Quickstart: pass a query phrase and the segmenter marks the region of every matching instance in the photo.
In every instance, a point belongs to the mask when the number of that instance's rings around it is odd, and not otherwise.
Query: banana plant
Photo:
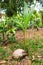
[[[30,21],[30,20],[32,16],[33,10],[30,10],[30,12],[28,6],[26,2],[24,2],[23,15],[21,16],[19,16],[14,19],[17,25],[20,25],[18,26],[22,29],[24,37],[24,49],[26,46],[26,30]]]

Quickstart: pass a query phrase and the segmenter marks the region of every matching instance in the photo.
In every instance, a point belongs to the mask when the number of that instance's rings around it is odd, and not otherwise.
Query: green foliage
[[[43,26],[43,10],[39,12],[41,14],[42,20],[42,28]]]
[[[6,9],[6,13],[8,17],[11,17],[14,13],[14,11],[16,15],[17,11],[16,0],[11,1],[13,0],[4,0],[1,4],[1,8],[2,8]]]
[[[31,19],[30,24],[29,24],[31,28],[36,28],[34,27],[38,28],[36,27],[42,27],[42,17],[40,13],[35,11],[34,11]]]
[[[12,0],[14,1],[10,0],[3,0],[5,1],[1,2],[1,8],[2,8],[6,9],[6,13],[8,17],[11,17],[14,13],[16,16],[18,10],[20,12],[21,11],[21,7],[23,7],[24,3],[24,1],[22,0]]]
[[[11,18],[7,17],[6,16],[5,21],[1,21],[0,24],[0,32],[2,35],[3,43],[8,42],[6,41],[13,42],[15,41],[15,33],[16,27],[14,26],[14,22],[12,22],[12,16]]]
[[[14,1],[10,0],[5,0],[2,2],[1,0],[1,8],[7,9],[6,10],[6,12],[7,16],[11,17],[13,14],[17,14],[17,11],[21,12],[21,7],[25,6],[24,5],[24,1],[28,2],[28,0],[12,0]],[[29,0],[29,2],[32,2],[34,0]]]
[[[29,9],[27,3],[24,2],[24,7],[23,7],[23,14],[20,16],[20,14],[17,14],[16,18],[14,14],[12,17],[7,17],[5,18],[5,21],[0,22],[0,33],[2,33],[2,35],[4,40],[2,41],[7,40],[5,38],[7,36],[7,39],[9,39],[10,42],[14,41],[14,39],[15,38],[14,35],[15,35],[15,31],[17,27],[18,30],[19,28],[22,29],[24,35],[24,43],[26,47],[26,30],[28,27],[35,28],[35,27],[37,28],[37,27],[42,27],[43,26],[42,24],[43,24],[42,20],[43,16],[41,16],[43,14],[38,12],[38,13],[36,11],[32,11],[31,9]],[[13,2],[12,5],[11,5],[12,0],[11,1],[9,0],[9,1],[5,1],[6,3],[8,3],[7,5],[9,6],[10,8],[13,7]],[[8,12],[9,14],[12,14]],[[10,5],[8,5],[10,3]],[[8,2],[10,2],[8,3]],[[12,6],[10,7],[10,6]],[[11,41],[11,40],[13,40]],[[9,10],[9,9],[8,9]],[[11,35],[11,36],[10,36]]]
[[[22,29],[24,36],[24,48],[26,45],[26,30],[30,21],[32,14],[33,11],[32,10],[30,11],[28,10],[28,6],[26,2],[24,2],[24,5],[23,16],[16,17],[15,19],[15,23],[18,25],[20,25],[18,26]]]

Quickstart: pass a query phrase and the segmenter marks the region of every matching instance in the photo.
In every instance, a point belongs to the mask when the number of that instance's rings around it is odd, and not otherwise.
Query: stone
[[[6,64],[6,61],[5,60],[1,60],[0,63],[1,64]]]
[[[14,51],[12,56],[13,58],[18,59],[22,57],[27,55],[26,51],[22,49],[18,49]]]

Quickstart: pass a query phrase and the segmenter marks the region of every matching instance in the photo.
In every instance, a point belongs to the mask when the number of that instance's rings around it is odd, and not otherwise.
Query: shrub
[[[1,21],[0,24],[0,32],[2,35],[3,39],[3,43],[6,43],[12,40],[12,43],[15,39],[15,33],[16,27],[12,24],[15,22],[12,22],[12,16],[11,18],[7,17],[6,16],[5,21]],[[12,35],[9,35],[10,34]],[[14,39],[13,40],[13,38],[14,38]]]

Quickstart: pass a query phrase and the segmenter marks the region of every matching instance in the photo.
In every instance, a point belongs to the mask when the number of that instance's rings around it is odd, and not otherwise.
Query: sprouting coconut
[[[14,51],[12,57],[16,59],[22,58],[22,57],[27,55],[26,51],[22,49],[18,49]]]

